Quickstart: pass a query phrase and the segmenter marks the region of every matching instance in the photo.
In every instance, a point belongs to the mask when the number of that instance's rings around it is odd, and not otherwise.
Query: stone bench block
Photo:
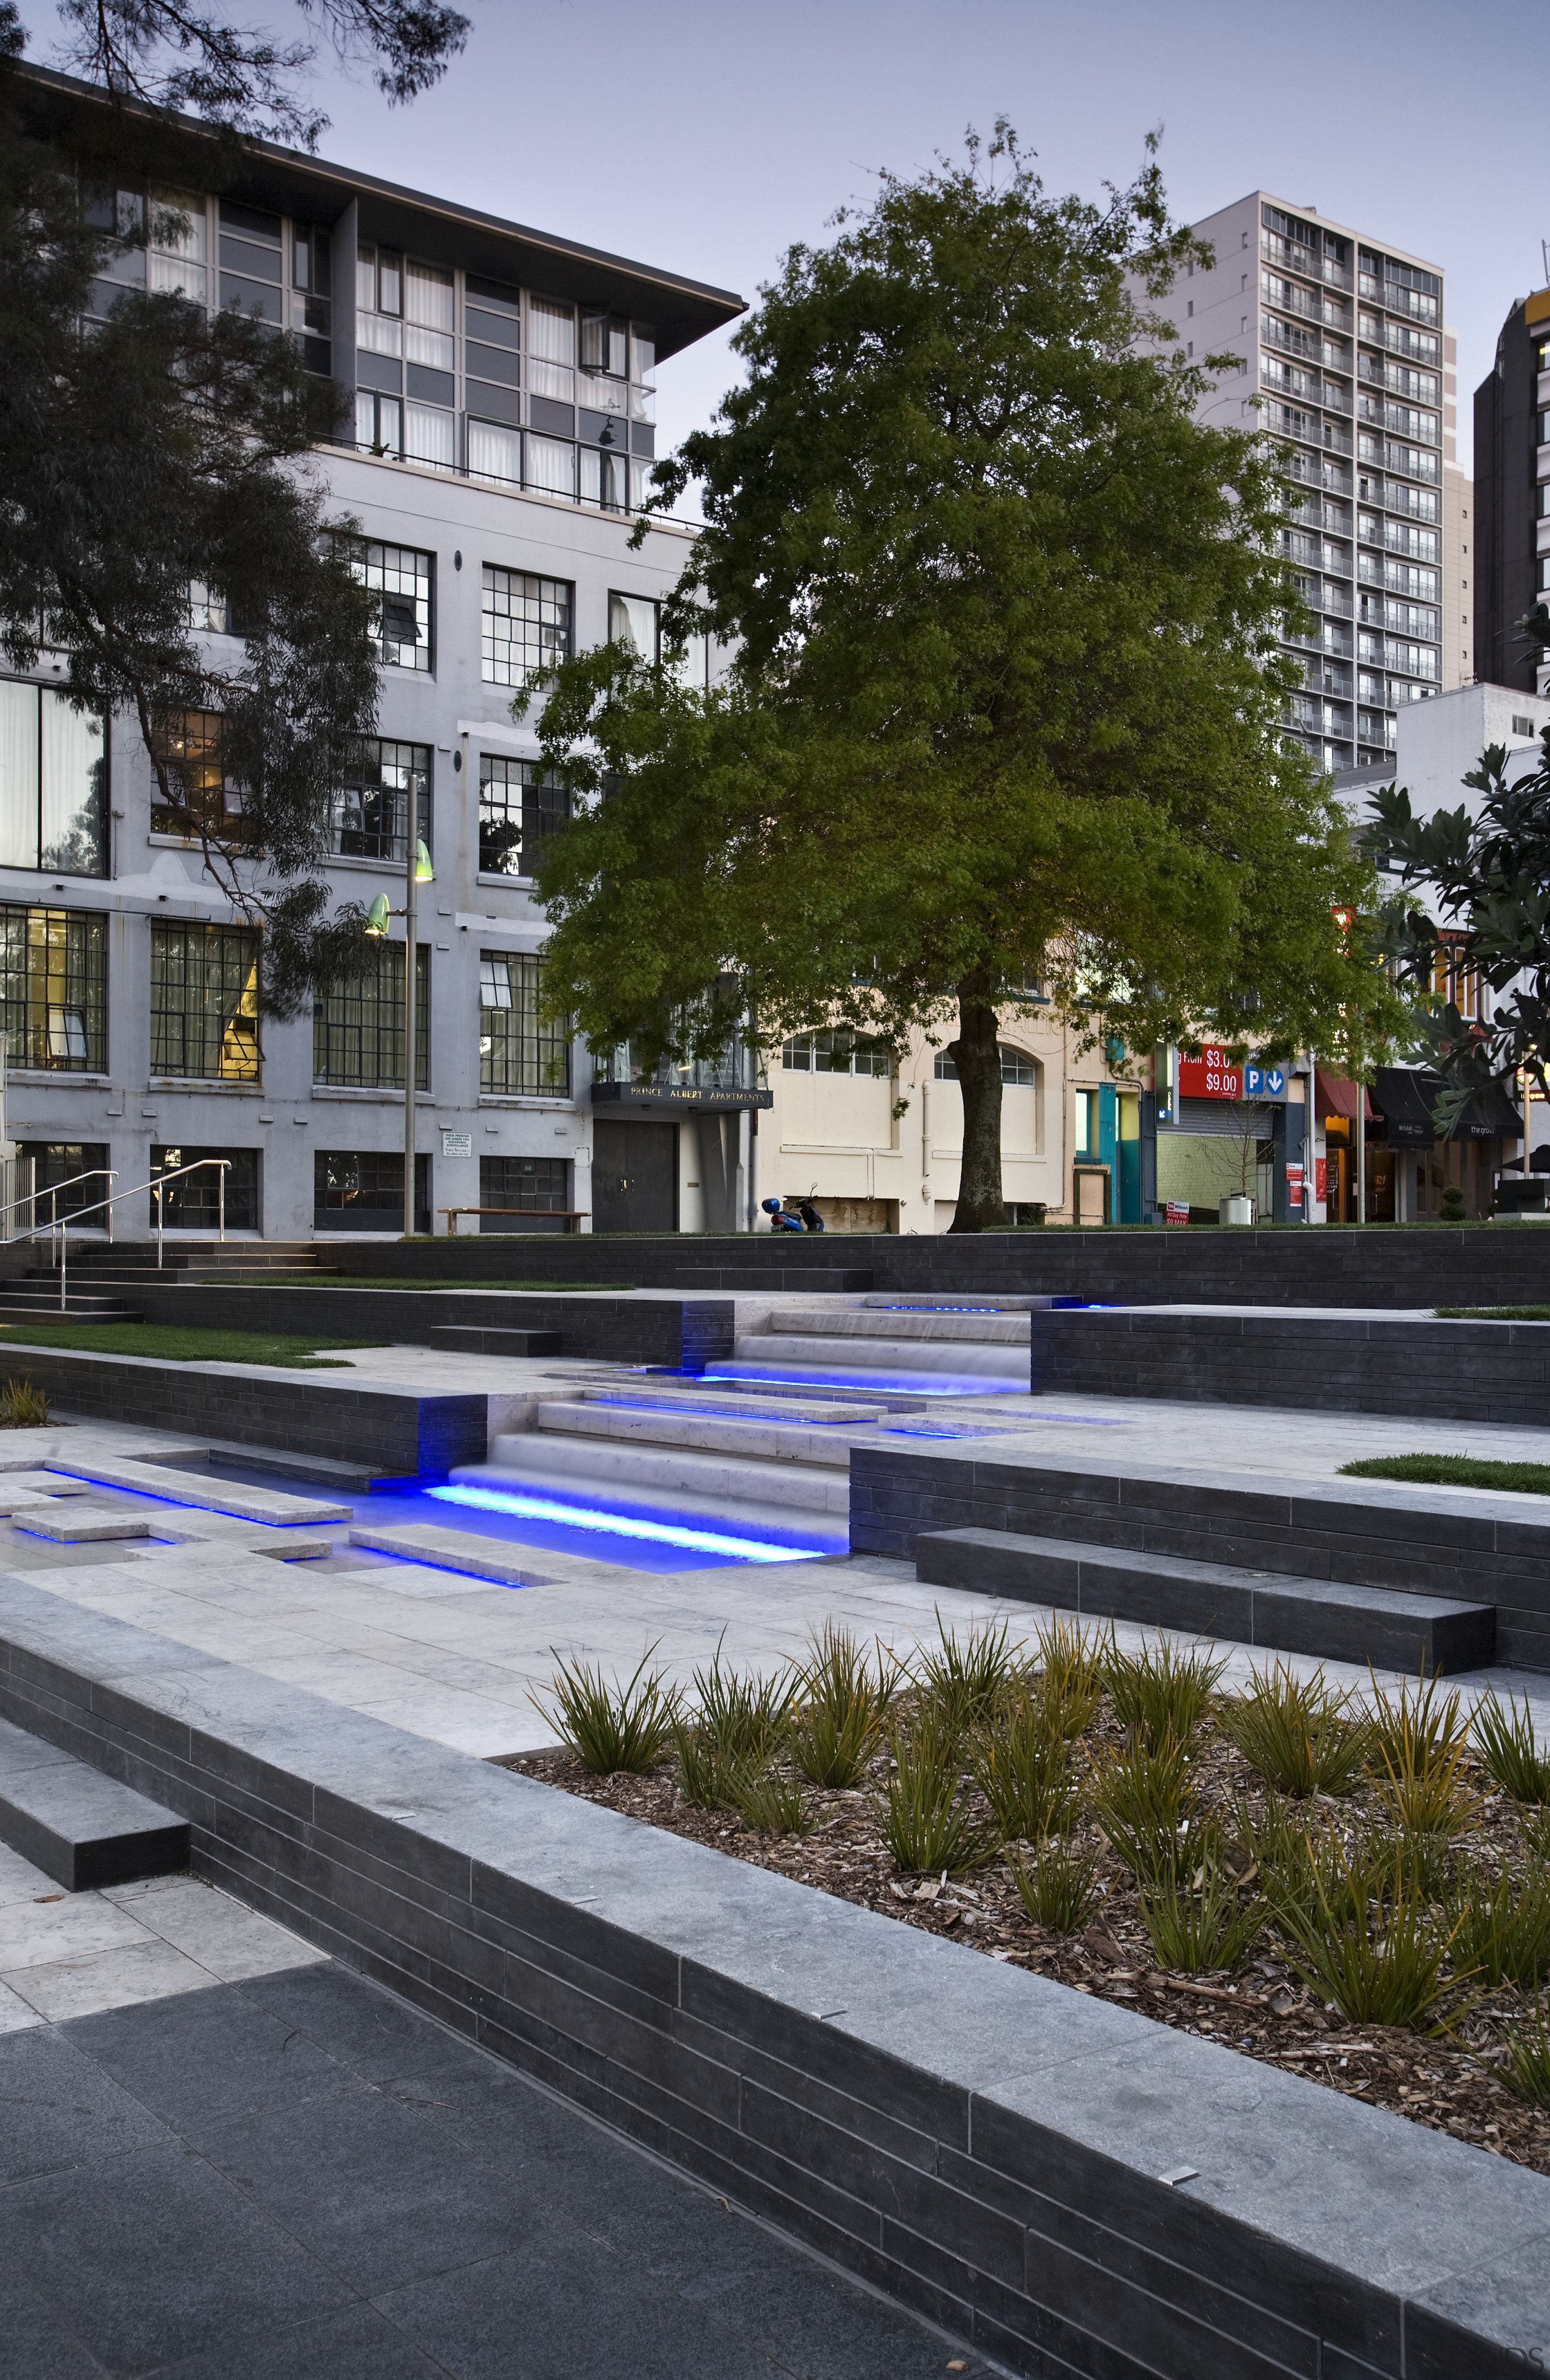
[[[1431,1674],[1489,1666],[1496,1658],[1495,1606],[1454,1598],[1269,1573],[1231,1565],[971,1527],[921,1535],[917,1541],[917,1575],[925,1583],[1047,1604],[1090,1617],[1160,1624],[1275,1650]]]

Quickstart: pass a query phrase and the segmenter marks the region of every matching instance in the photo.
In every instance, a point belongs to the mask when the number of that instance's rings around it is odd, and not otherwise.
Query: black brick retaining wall
[[[1543,1427],[1550,1421],[1550,1324],[1519,1324],[1341,1316],[1129,1312],[1035,1312],[1031,1318],[1033,1390],[1516,1423]]]
[[[233,1366],[159,1363],[152,1359],[75,1354],[7,1343],[3,1364],[16,1375],[29,1378],[70,1414],[354,1463],[391,1475],[444,1475],[455,1464],[486,1459],[489,1403],[486,1395],[429,1392],[386,1386],[344,1385],[338,1372],[243,1371]]]
[[[726,2194],[1028,2375],[1223,2380],[1500,2380],[1541,2364],[1550,2342],[1550,2184],[1500,2159],[1310,2082],[654,1830],[8,1579],[0,1579],[0,1711],[189,1819],[195,1869]]]
[[[851,1550],[912,1559],[917,1535],[946,1529],[980,1527],[1172,1555],[1319,1580],[1331,1580],[1497,1605],[1497,1658],[1508,1664],[1550,1671],[1550,1517],[1517,1517],[1534,1499],[1503,1500],[1499,1504],[1436,1489],[1198,1472],[1157,1474],[1093,1463],[975,1460],[915,1445],[909,1451],[854,1446],[849,1465]]]

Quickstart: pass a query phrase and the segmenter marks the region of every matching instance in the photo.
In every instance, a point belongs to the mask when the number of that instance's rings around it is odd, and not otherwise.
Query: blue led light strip
[[[824,1558],[824,1549],[770,1543],[716,1531],[567,1504],[555,1500],[519,1491],[482,1488],[459,1482],[429,1488],[426,1494],[442,1500],[600,1533],[682,1547],[694,1550],[734,1555],[748,1561],[774,1561]]]

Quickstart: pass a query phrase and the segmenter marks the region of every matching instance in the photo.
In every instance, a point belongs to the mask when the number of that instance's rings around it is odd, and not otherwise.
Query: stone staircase
[[[69,1248],[66,1300],[61,1305],[59,1269],[40,1259],[24,1273],[0,1283],[0,1320],[26,1318],[111,1322],[141,1320],[135,1295],[152,1287],[219,1285],[223,1280],[258,1276],[280,1281],[299,1276],[333,1276],[338,1268],[322,1262],[314,1244],[180,1242],[165,1249],[164,1264],[158,1269],[154,1241],[109,1244],[95,1241]]]
[[[722,1379],[794,1383],[812,1390],[878,1388],[915,1395],[953,1396],[1028,1392],[1031,1385],[1031,1308],[1049,1305],[1049,1298],[1019,1297],[991,1298],[902,1297],[876,1293],[847,1306],[776,1305],[760,1329],[737,1336],[734,1358],[708,1367],[708,1374]]]
[[[458,1468],[454,1479],[544,1496],[562,1503],[695,1522],[750,1536],[790,1540],[794,1550],[844,1551],[848,1546],[848,1465],[851,1445],[869,1439],[892,1418],[887,1403],[757,1395],[643,1381],[620,1385],[581,1386],[539,1402],[531,1429],[496,1436],[488,1464]]]

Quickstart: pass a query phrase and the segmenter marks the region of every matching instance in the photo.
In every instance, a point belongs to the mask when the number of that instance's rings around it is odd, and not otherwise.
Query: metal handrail
[[[24,1206],[35,1206],[39,1197],[47,1195],[53,1196],[65,1188],[73,1186],[81,1182],[99,1178],[116,1179],[116,1169],[88,1169],[79,1174],[48,1185],[41,1193],[35,1185],[21,1196],[0,1207],[0,1225],[10,1212]],[[107,1205],[110,1216],[109,1231],[111,1239],[111,1201],[98,1201],[79,1212],[93,1212],[99,1207]],[[26,1236],[44,1228],[34,1221],[27,1229]]]
[[[109,1198],[97,1204],[106,1206],[110,1220],[113,1204],[144,1194],[148,1190],[155,1195],[157,1205],[157,1269],[164,1269],[165,1224],[163,1188],[170,1181],[210,1166],[219,1169],[218,1203],[218,1235],[221,1245],[225,1239],[225,1172],[231,1168],[232,1160],[203,1159],[169,1171],[127,1191],[111,1195]],[[60,1226],[55,1208],[49,1225],[51,1244],[57,1232],[60,1249],[60,1304],[62,1311],[67,1304],[68,1219]],[[55,1192],[67,1184],[54,1185]],[[116,1179],[116,1169],[108,1178]],[[99,1174],[108,1169],[95,1169]]]

